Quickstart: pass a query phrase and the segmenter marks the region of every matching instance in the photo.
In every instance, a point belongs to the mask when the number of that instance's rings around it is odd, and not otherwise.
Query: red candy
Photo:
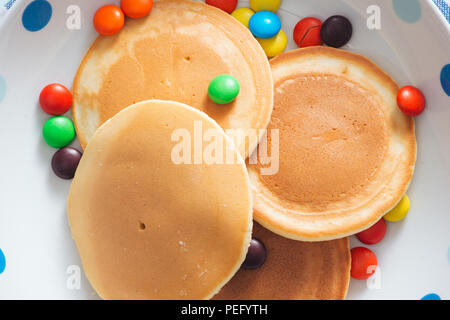
[[[371,275],[375,273],[378,264],[376,256],[372,251],[366,248],[362,247],[356,247],[351,250],[351,277],[359,280],[363,280],[368,279]]]
[[[295,27],[294,32],[294,40],[301,49],[302,47],[317,46],[322,44],[322,41],[320,33],[321,31],[322,23],[319,19],[311,17],[307,17],[299,21]]]
[[[39,102],[44,112],[51,115],[61,115],[67,112],[70,108],[72,104],[72,95],[70,91],[64,86],[60,84],[50,84],[45,87],[40,93]]]
[[[359,233],[356,235],[358,239],[362,242],[366,244],[371,245],[378,243],[383,239],[386,233],[387,226],[385,220],[381,218],[378,222],[368,229]]]
[[[210,5],[218,8],[230,14],[236,9],[238,0],[206,0],[206,3]]]
[[[421,114],[424,110],[426,105],[426,101],[424,96],[420,90],[412,86],[406,86],[401,88],[397,96],[397,101],[398,105],[402,112],[409,116],[416,116]]]

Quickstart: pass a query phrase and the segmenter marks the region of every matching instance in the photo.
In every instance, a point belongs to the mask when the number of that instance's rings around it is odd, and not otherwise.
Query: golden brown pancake
[[[255,223],[253,231],[253,236],[264,243],[267,253],[266,261],[260,268],[253,270],[241,269],[222,289],[214,298],[222,300],[333,300],[345,299],[350,279],[350,255],[348,238],[324,242],[304,242],[291,240],[277,235]]]
[[[68,202],[68,215],[73,237],[78,248],[86,275],[98,294],[105,299],[209,299],[237,272],[245,257],[250,241],[252,226],[252,208],[250,188],[245,163],[232,142],[218,125],[204,113],[180,103],[154,100],[139,103],[123,110],[99,128],[84,152],[71,187]],[[176,164],[172,155],[174,148],[180,142],[174,142],[172,136],[175,130],[181,129],[194,136],[194,126],[200,122],[204,131],[214,132],[224,141],[223,148],[231,152],[237,161],[233,164]]]
[[[395,82],[375,64],[363,56],[336,49],[324,47],[313,47],[289,52],[271,60],[275,88],[274,107],[271,121],[268,127],[269,137],[267,150],[271,149],[271,129],[279,129],[279,171],[273,175],[260,175],[260,169],[264,166],[259,163],[248,167],[254,195],[254,215],[256,220],[272,231],[286,237],[298,240],[314,241],[335,239],[356,233],[372,225],[397,204],[407,190],[413,174],[416,156],[416,145],[413,119],[403,114],[396,105],[396,96],[399,88]]]
[[[242,129],[245,135],[252,137],[247,131],[251,129],[265,129],[269,121],[273,105],[272,77],[270,67],[265,53],[248,29],[228,14],[219,9],[202,3],[183,0],[166,0],[155,3],[151,12],[147,17],[140,19],[128,19],[124,27],[118,35],[107,37],[99,36],[87,53],[79,68],[74,81],[73,91],[74,95],[73,114],[79,140],[83,148],[87,145],[97,128],[104,122],[128,105],[148,99],[157,99],[177,101],[187,104],[203,111],[218,122],[223,129]],[[219,74],[230,74],[237,78],[241,87],[240,93],[235,101],[226,105],[217,105],[208,98],[208,87],[211,80]],[[245,140],[236,144],[242,155],[246,156],[256,148],[259,136],[254,139],[247,139],[247,148]]]

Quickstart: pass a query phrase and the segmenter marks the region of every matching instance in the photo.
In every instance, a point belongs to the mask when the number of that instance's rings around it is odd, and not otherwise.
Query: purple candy
[[[323,42],[327,45],[332,47],[339,48],[343,46],[348,43],[352,35],[353,31],[352,25],[350,21],[345,17],[338,15],[336,15],[329,18],[323,22],[321,30],[321,37]]]
[[[246,258],[243,264],[242,263],[242,268],[247,269],[256,269],[262,266],[264,263],[266,259],[266,249],[263,243],[257,239],[252,239],[250,243],[250,246],[248,250]]]
[[[57,176],[63,179],[73,179],[74,175],[82,155],[82,153],[76,149],[71,147],[64,147],[55,153],[52,159],[51,165],[54,172]]]

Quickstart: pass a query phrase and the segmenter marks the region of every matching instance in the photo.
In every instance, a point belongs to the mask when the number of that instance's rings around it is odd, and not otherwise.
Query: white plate
[[[6,267],[0,275],[0,299],[87,299],[98,298],[81,271],[79,289],[75,283],[81,262],[71,237],[66,215],[66,200],[70,183],[56,177],[51,170],[50,161],[55,150],[47,146],[41,136],[42,125],[48,116],[42,112],[38,104],[39,91],[48,83],[59,82],[70,87],[79,62],[96,35],[91,22],[95,10],[102,5],[119,1],[105,0],[78,0],[75,8],[73,0],[50,1],[53,10],[49,23],[42,29],[36,32],[27,31],[22,24],[22,13],[31,0],[18,0],[9,11],[0,10],[0,149],[2,153],[0,160],[0,247],[6,259]],[[402,17],[411,20],[406,22],[399,18],[391,1],[378,1],[381,14],[381,30],[367,29],[367,8],[375,2],[371,0],[284,0],[280,12],[284,29],[289,36],[291,49],[296,47],[291,38],[293,27],[301,17],[314,16],[323,19],[334,14],[346,15],[353,23],[354,35],[346,49],[366,55],[380,65],[402,85],[412,84],[422,89],[429,103],[424,114],[417,118],[417,133],[419,149],[416,173],[409,191],[412,207],[408,217],[400,223],[389,223],[386,237],[380,244],[369,247],[377,254],[380,265],[379,286],[369,289],[365,281],[351,281],[348,299],[418,299],[433,291],[445,299],[450,298],[450,99],[441,86],[440,75],[442,68],[450,62],[450,27],[431,0],[393,0],[408,5],[397,10]],[[81,12],[81,29],[71,30],[67,27],[68,8]],[[356,238],[351,238],[352,247],[361,245]],[[247,2],[241,1],[240,6],[246,6]],[[1,5],[8,0],[0,0]],[[2,263],[0,252],[0,272]]]

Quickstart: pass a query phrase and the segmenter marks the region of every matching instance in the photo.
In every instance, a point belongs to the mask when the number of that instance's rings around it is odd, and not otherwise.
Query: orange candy
[[[121,0],[121,8],[126,16],[132,18],[140,18],[144,17],[149,14],[152,9],[153,5],[153,0]]]
[[[119,32],[122,28],[124,24],[124,15],[122,11],[118,6],[112,5],[105,5],[97,10],[94,16],[94,26],[98,33],[105,36],[110,36],[115,34]]]

